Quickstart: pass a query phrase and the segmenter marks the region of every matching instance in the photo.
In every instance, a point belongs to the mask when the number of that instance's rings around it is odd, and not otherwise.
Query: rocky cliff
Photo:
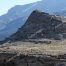
[[[18,41],[26,39],[39,39],[43,38],[48,39],[63,39],[64,37],[63,33],[64,35],[65,33],[65,28],[66,30],[65,26],[65,22],[62,21],[60,16],[51,15],[47,13],[41,12],[40,12],[36,10],[37,11],[33,11],[31,15],[29,17],[24,25],[20,28],[19,28],[17,32],[12,35],[11,35],[9,39],[12,41]]]

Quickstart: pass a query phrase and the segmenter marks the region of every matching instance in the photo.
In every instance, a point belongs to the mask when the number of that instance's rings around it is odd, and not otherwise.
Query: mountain
[[[17,31],[18,28],[21,26],[21,24],[23,25],[33,10],[39,10],[39,11],[47,12],[47,13],[53,14],[53,13],[58,15],[64,15],[65,16],[66,15],[66,12],[65,11],[63,12],[64,9],[66,9],[65,5],[66,6],[66,0],[63,0],[63,1],[61,0],[59,1],[59,0],[42,0],[42,1],[39,1],[34,3],[26,4],[26,5],[17,5],[17,6],[15,6],[9,10],[8,10],[8,13],[1,16],[0,16],[0,40],[3,40],[5,38],[11,35],[12,33],[15,33],[15,31]],[[14,24],[18,24],[18,21],[20,25],[17,27],[17,25]],[[19,19],[21,19],[21,22],[19,22]],[[18,20],[14,23],[15,20]],[[12,24],[13,24],[13,28],[12,28]],[[11,27],[7,26],[10,25]],[[12,30],[10,31],[10,29]],[[9,28],[7,29],[7,28]],[[62,5],[63,4],[63,5]],[[62,12],[63,12],[63,13]],[[62,14],[61,13],[62,13]],[[13,30],[14,29],[14,30]],[[8,31],[8,32],[7,32]]]
[[[62,22],[61,18],[60,20],[61,17],[60,16],[50,15],[48,13],[42,12],[35,10],[37,11],[33,11],[29,17],[26,22],[22,27],[18,29],[18,31],[9,37],[8,40],[13,41],[21,41],[27,39],[27,40],[30,39],[43,39],[41,38],[48,39],[53,39],[60,40],[64,38],[64,37],[63,33],[66,33],[64,31],[66,30],[65,26],[66,27],[65,25],[64,27],[64,23],[66,22]],[[64,30],[64,28],[65,28],[65,29]]]
[[[11,21],[13,22],[8,23],[6,27],[2,30],[1,29],[0,36],[1,40],[5,38],[3,37],[8,37],[12,34],[17,31],[17,29],[21,27],[24,23],[25,20],[21,18],[18,18],[18,19]]]

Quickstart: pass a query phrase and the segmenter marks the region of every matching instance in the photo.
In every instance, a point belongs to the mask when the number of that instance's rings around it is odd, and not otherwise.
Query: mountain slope
[[[23,19],[21,18],[23,17],[19,18],[15,20],[11,21],[13,22],[8,23],[6,27],[2,30],[1,29],[0,36],[1,40],[5,39],[4,38],[4,37],[8,37],[17,31],[18,29],[19,28],[23,25],[25,20]]]
[[[9,39],[12,41],[18,41],[28,39],[39,39],[43,38],[46,39],[44,38],[49,39],[63,39],[64,28],[63,27],[63,23],[59,18],[61,17],[57,17],[53,15],[50,15],[47,13],[37,11],[33,11],[31,15],[29,17],[25,24],[19,29],[18,30],[18,31],[11,36],[10,37]]]

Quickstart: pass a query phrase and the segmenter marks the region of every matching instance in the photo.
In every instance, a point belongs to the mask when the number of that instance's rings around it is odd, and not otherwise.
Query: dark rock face
[[[9,39],[13,41],[17,41],[27,39],[39,39],[43,38],[52,39],[50,38],[54,39],[58,39],[56,40],[61,39],[63,38],[63,34],[65,29],[64,28],[63,22],[58,18],[54,15],[49,15],[48,13],[40,12],[36,10],[37,11],[33,11],[31,15],[29,17],[25,24],[20,28],[19,28],[17,32],[11,36],[10,37]]]

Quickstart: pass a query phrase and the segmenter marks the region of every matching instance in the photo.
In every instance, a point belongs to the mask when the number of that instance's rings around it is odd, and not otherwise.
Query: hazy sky
[[[2,15],[8,11],[8,9],[9,9],[14,6],[17,5],[21,5],[30,3],[38,1],[41,1],[39,0],[0,0],[0,15]]]

